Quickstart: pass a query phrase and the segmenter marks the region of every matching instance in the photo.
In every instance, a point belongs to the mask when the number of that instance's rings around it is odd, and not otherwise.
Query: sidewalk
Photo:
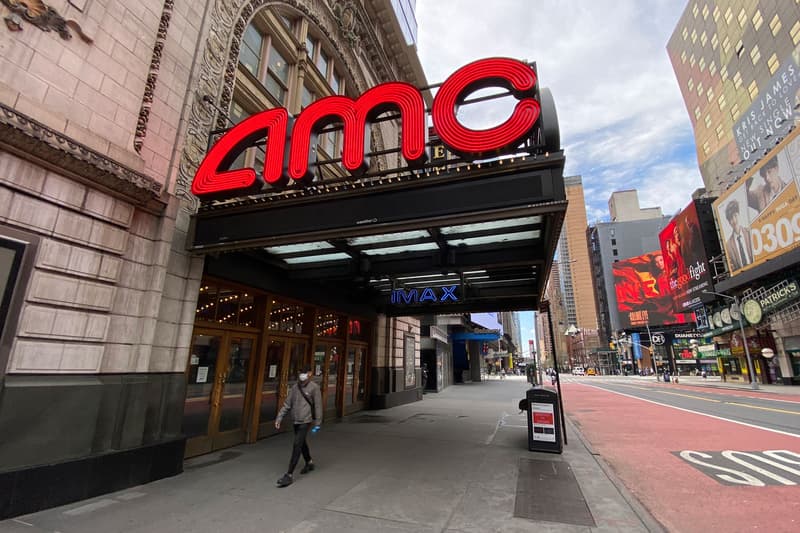
[[[720,389],[724,389],[748,391],[753,391],[749,382],[737,382],[731,381],[723,382],[719,376],[713,376],[705,378],[695,376],[681,375],[679,378],[679,384]],[[800,396],[800,386],[782,385],[759,384],[759,391],[769,393],[780,395]],[[655,376],[649,376],[645,377],[637,376],[629,376],[635,379],[650,381],[656,381]]]
[[[27,533],[190,532],[194,533],[343,532],[426,532],[471,533],[541,531],[661,531],[660,526],[613,480],[568,422],[568,443],[562,455],[527,452],[527,428],[524,415],[518,415],[516,407],[528,386],[523,377],[510,377],[505,380],[453,386],[438,394],[426,394],[423,401],[387,410],[358,413],[339,422],[325,423],[321,432],[311,437],[310,446],[318,469],[306,475],[295,474],[295,483],[284,489],[275,488],[275,480],[284,472],[291,446],[291,435],[284,434],[188,461],[182,475],[89,500],[1,522],[0,532]],[[514,517],[515,511],[546,501],[553,501],[544,511],[559,516],[557,522]],[[587,507],[596,526],[569,524]],[[585,499],[585,505],[574,499],[552,499],[555,493]],[[570,475],[553,477],[552,471]],[[539,468],[539,476],[529,474]]]

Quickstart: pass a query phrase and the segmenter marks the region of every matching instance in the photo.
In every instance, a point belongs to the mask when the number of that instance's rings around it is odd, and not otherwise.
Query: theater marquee
[[[410,167],[422,166],[428,159],[426,113],[421,91],[408,83],[392,82],[376,86],[356,99],[343,96],[330,96],[313,102],[296,117],[291,117],[285,108],[267,109],[242,121],[223,135],[209,151],[197,171],[190,190],[201,199],[232,197],[258,192],[266,185],[279,189],[293,183],[306,187],[315,180],[312,147],[316,145],[316,136],[325,128],[336,123],[343,123],[342,166],[355,176],[363,174],[369,166],[369,160],[365,153],[365,146],[369,146],[370,122],[388,111],[399,111],[402,124],[401,152]],[[531,135],[541,114],[536,73],[531,65],[509,58],[490,58],[476,61],[457,70],[440,87],[434,99],[430,115],[433,126],[442,144],[451,152],[469,160],[486,158],[512,151]],[[475,130],[462,125],[457,116],[457,108],[471,92],[490,87],[506,88],[518,101],[511,115],[505,122],[489,129]],[[228,169],[243,151],[257,142],[265,142],[266,155],[263,169],[242,168]]]

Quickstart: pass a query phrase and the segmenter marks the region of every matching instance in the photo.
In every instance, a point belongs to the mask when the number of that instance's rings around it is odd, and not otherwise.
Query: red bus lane
[[[693,413],[581,384],[564,384],[565,411],[595,450],[613,469],[626,486],[669,531],[688,532],[767,530],[793,532],[800,531],[800,438],[746,426]],[[736,452],[757,452],[748,455]]]

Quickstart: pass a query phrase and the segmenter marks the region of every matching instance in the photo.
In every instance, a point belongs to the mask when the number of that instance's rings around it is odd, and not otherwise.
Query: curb
[[[603,459],[601,455],[594,450],[592,446],[579,429],[572,421],[569,416],[566,416],[567,425],[590,454],[603,472],[608,478],[639,519],[646,530],[652,533],[667,533],[668,529],[655,518],[647,509],[627,488],[608,463]]]

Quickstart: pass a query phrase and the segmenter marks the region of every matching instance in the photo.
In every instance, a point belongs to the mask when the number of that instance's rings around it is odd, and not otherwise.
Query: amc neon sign
[[[458,298],[455,292],[458,285],[441,287],[441,295],[437,295],[434,288],[427,287],[420,292],[416,289],[407,290],[403,289],[396,289],[392,290],[390,300],[392,304],[401,304],[424,303],[429,302],[433,303],[458,302]]]
[[[344,96],[329,96],[314,102],[293,119],[284,108],[269,109],[247,118],[223,135],[209,151],[196,172],[191,189],[199,198],[227,196],[250,193],[261,189],[265,183],[275,187],[284,187],[291,181],[304,186],[310,184],[315,178],[311,149],[320,131],[334,123],[343,123],[342,165],[352,174],[358,176],[370,166],[364,148],[369,145],[370,122],[389,110],[398,110],[401,118],[401,153],[410,166],[420,166],[428,160],[426,114],[422,93],[412,85],[401,82],[390,82],[374,87],[355,100]],[[476,61],[457,70],[441,86],[434,99],[431,114],[433,125],[441,141],[450,151],[468,159],[479,159],[485,156],[509,151],[519,146],[531,133],[540,115],[541,107],[536,97],[537,78],[533,69],[525,63],[510,58],[491,58]],[[500,125],[484,130],[470,129],[461,124],[456,115],[457,107],[470,93],[488,87],[501,87],[509,90],[518,101],[510,117]],[[266,139],[264,169],[260,177],[253,168],[227,170],[232,162],[247,148]]]

